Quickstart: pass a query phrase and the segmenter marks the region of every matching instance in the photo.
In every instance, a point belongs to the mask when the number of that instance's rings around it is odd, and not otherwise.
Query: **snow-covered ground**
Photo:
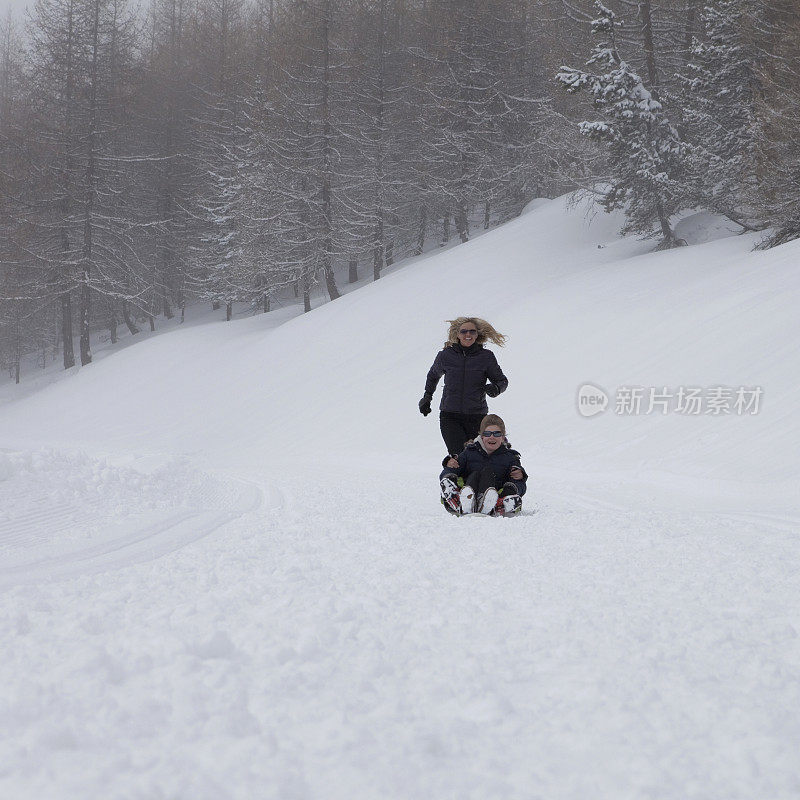
[[[711,219],[687,218],[683,228],[696,245],[664,253],[616,234],[620,219],[591,216],[561,200],[532,203],[528,214],[463,246],[418,260],[309,314],[202,324],[151,337],[0,407],[0,796],[16,800],[449,799],[653,798],[659,800],[793,800],[800,796],[800,424],[799,244],[752,253],[753,237],[731,236]],[[423,419],[416,410],[427,370],[444,338],[446,320],[463,313],[485,317],[510,338],[498,355],[511,387],[490,405],[503,418],[532,478],[520,519],[453,519],[438,506],[436,480],[443,452],[435,414]],[[677,395],[680,387],[701,388],[707,405],[719,387],[761,389],[757,413],[687,413],[647,411],[650,388]],[[609,407],[591,418],[578,413],[578,389],[587,383],[606,391]],[[632,386],[644,390],[642,413],[620,413]]]

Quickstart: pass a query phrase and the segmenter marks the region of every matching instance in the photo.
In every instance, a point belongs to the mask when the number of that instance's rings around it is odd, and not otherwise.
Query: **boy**
[[[519,452],[512,449],[506,439],[506,431],[504,421],[497,415],[489,414],[481,420],[478,437],[466,446],[462,453],[455,457],[448,456],[443,463],[444,468],[440,476],[442,503],[449,512],[458,515],[476,513],[491,515],[509,515],[521,512],[521,497],[526,491],[527,474],[521,464]],[[459,491],[459,478],[463,487]]]

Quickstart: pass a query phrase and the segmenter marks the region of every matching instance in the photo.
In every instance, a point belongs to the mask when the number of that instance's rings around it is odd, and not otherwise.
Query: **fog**
[[[21,21],[23,18],[25,9],[28,5],[32,6],[35,0],[0,0],[0,19],[5,19],[7,12],[10,9],[16,18]]]

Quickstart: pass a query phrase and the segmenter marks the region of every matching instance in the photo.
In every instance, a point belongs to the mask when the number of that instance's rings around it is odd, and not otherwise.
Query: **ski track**
[[[208,535],[220,527],[265,504],[265,493],[259,485],[244,478],[216,477],[208,473],[191,473],[184,468],[166,467],[177,477],[166,490],[155,492],[158,481],[131,470],[116,469],[101,460],[84,455],[51,451],[5,455],[5,486],[0,482],[0,497],[7,508],[0,522],[0,552],[4,557],[0,572],[0,590],[22,583],[36,584],[48,579],[72,577],[94,573],[158,558]],[[62,481],[66,464],[83,466],[83,475],[73,482],[70,501],[62,501],[58,492],[43,488]],[[142,496],[130,497],[128,490],[101,496],[113,483],[120,487],[136,473],[135,485],[146,490]],[[281,503],[279,495],[272,491],[269,506]],[[26,500],[14,504],[13,497],[23,495]],[[191,507],[179,507],[186,500]]]
[[[57,799],[99,796],[123,799],[334,798],[615,798],[787,800],[800,792],[799,760],[800,650],[796,607],[786,607],[786,595],[800,592],[800,559],[789,521],[768,515],[666,514],[662,509],[626,509],[582,493],[573,501],[567,482],[538,498],[535,480],[519,519],[450,518],[436,502],[436,481],[407,477],[402,498],[387,490],[388,477],[379,473],[315,487],[310,503],[305,469],[294,474],[262,475],[255,480],[216,476],[217,509],[191,510],[70,555],[64,574],[38,563],[14,567],[29,578],[0,595],[0,624],[11,649],[1,663],[0,797]],[[55,526],[64,506],[41,511],[39,519]],[[23,524],[35,528],[37,516],[29,513]]]

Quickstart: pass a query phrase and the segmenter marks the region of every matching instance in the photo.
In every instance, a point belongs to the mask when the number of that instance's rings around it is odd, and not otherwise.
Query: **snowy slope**
[[[524,216],[465,245],[409,264],[377,282],[277,326],[266,316],[177,330],[122,350],[0,411],[0,626],[8,655],[0,665],[0,796],[20,798],[640,798],[788,798],[800,795],[800,726],[793,710],[800,701],[799,421],[798,245],[754,253],[750,237],[729,237],[665,253],[648,253],[649,244],[617,237],[619,218],[591,216],[561,200],[535,202]],[[461,313],[482,315],[511,338],[498,354],[511,388],[493,403],[532,476],[524,517],[513,520],[452,520],[436,505],[436,475],[442,451],[435,415],[423,419],[415,410],[427,369],[444,337],[445,321]],[[617,387],[763,387],[758,415],[616,414],[612,402]],[[587,381],[608,391],[613,408],[591,419],[577,413],[577,389]]]

